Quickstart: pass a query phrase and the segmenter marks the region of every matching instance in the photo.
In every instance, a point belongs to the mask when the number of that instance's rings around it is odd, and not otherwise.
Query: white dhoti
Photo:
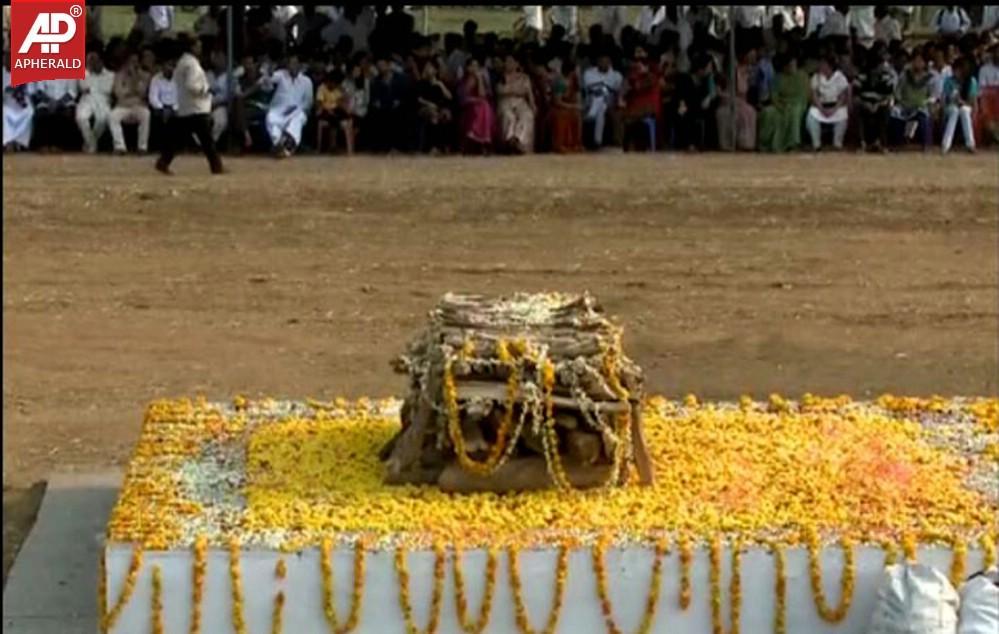
[[[10,143],[14,143],[26,149],[30,144],[33,128],[34,108],[30,105],[23,106],[12,99],[5,99],[3,103],[3,143],[5,147]]]
[[[307,120],[307,114],[300,108],[294,107],[290,113],[285,114],[285,108],[277,109],[269,109],[266,116],[266,127],[273,145],[277,147],[285,133],[293,140],[296,147],[300,144],[303,128]]]
[[[85,97],[77,103],[75,114],[76,121],[83,140],[84,152],[93,153],[97,152],[97,143],[107,129],[110,115],[110,107],[102,101]]]
[[[585,118],[594,122],[594,142],[598,147],[602,146],[606,119],[606,115],[608,108],[608,104],[606,99],[601,97],[595,97],[592,100],[587,111]]]
[[[821,126],[824,124],[833,126],[833,145],[837,148],[842,148],[849,117],[849,109],[845,106],[836,107],[828,116],[815,106],[810,106],[806,118],[806,127],[812,140],[813,148],[818,149],[821,144]]]
[[[138,123],[138,134],[137,143],[139,152],[146,152],[148,149],[151,115],[149,108],[143,105],[129,107],[117,106],[110,111],[109,122],[115,151],[126,151],[126,146],[122,127],[122,123]]]

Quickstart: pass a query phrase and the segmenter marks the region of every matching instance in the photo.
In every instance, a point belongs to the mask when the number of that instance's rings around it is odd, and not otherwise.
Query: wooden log
[[[636,406],[632,408],[631,423],[631,431],[633,446],[633,452],[636,468],[638,472],[640,484],[647,486],[653,485],[655,477],[654,471],[654,467],[649,455],[643,432],[642,417],[642,410],[641,406]]]
[[[581,430],[571,430],[566,433],[565,442],[566,453],[568,457],[578,464],[587,465],[594,465],[600,461],[603,456],[603,442],[598,434]]]
[[[430,372],[425,393],[418,396],[413,408],[411,425],[404,429],[397,442],[388,461],[387,467],[390,475],[397,475],[403,471],[416,465],[422,452],[424,438],[435,429],[434,425],[437,414],[430,399],[439,399],[442,389],[442,375],[437,372]]]
[[[553,488],[554,484],[548,474],[544,458],[539,456],[514,457],[491,475],[479,476],[465,471],[456,463],[448,464],[440,474],[437,483],[442,491],[456,493],[533,491]],[[583,466],[566,460],[563,465],[568,479],[575,488],[583,489],[599,487],[605,483],[610,473],[610,465]]]
[[[457,381],[456,384],[459,401],[467,401],[479,399],[505,402],[507,397],[505,384],[492,382],[466,381]],[[629,406],[618,400],[606,400],[602,401],[593,399],[595,409],[600,413],[616,413],[628,411]],[[580,410],[580,404],[572,397],[553,394],[552,401],[555,408],[576,411]],[[516,401],[523,402],[523,395],[518,394]]]

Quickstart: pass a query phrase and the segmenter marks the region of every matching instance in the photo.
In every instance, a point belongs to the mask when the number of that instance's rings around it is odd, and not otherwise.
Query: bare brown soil
[[[230,159],[230,175],[212,178],[199,157],[182,157],[172,179],[153,172],[151,158],[17,156],[4,159],[3,479],[5,486],[25,487],[51,471],[122,464],[136,438],[145,404],[153,398],[202,393],[211,398],[265,394],[289,398],[399,394],[405,385],[387,366],[444,291],[590,290],[625,324],[628,353],[645,367],[651,391],[674,395],[693,391],[706,397],[815,393],[997,394],[997,156],[725,156],[617,155],[472,159],[351,158]]]

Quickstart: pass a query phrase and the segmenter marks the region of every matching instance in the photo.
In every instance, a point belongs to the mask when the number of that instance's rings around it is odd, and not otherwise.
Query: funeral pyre
[[[442,490],[459,492],[586,488],[625,485],[633,464],[640,483],[651,484],[654,477],[642,435],[641,412],[643,381],[641,369],[624,354],[621,347],[622,328],[608,320],[593,296],[550,293],[493,297],[448,293],[430,313],[429,325],[392,364],[396,370],[409,376],[409,391],[401,410],[402,429],[380,452],[387,465],[386,483],[437,484]]]

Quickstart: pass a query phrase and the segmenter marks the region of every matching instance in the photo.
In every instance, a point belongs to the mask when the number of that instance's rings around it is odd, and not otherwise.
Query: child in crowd
[[[921,131],[922,148],[925,152],[931,146],[933,137],[932,128],[931,108],[935,101],[932,92],[932,77],[928,71],[925,59],[918,49],[912,53],[909,64],[899,78],[891,117],[895,124],[904,126],[904,133],[898,141],[902,143],[914,140],[917,131]]]
[[[317,124],[316,152],[322,153],[324,144],[331,150],[335,149],[338,135],[341,131],[344,136],[348,155],[353,154],[353,138],[352,121],[349,105],[349,100],[343,88],[344,75],[339,69],[333,69],[325,74],[323,81],[317,90],[315,101]]]

